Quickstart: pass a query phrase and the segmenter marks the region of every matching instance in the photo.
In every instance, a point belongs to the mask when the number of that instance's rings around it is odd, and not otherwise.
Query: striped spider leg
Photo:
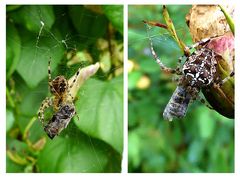
[[[180,56],[178,63],[178,67],[175,69],[170,68],[165,66],[162,62],[160,58],[158,56],[154,49],[153,42],[151,37],[149,33],[150,26],[146,23],[145,24],[147,28],[147,33],[150,44],[150,47],[151,53],[153,56],[156,62],[164,72],[169,73],[181,75],[183,73],[180,70],[180,66],[182,56],[181,58]]]

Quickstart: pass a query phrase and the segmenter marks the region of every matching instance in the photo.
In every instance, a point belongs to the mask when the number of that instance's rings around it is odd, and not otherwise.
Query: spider
[[[38,117],[41,123],[48,135],[53,135],[57,132],[60,133],[62,129],[60,124],[58,129],[56,123],[62,124],[61,122],[64,118],[66,122],[69,122],[71,119],[76,113],[74,103],[73,105],[74,98],[71,96],[70,91],[77,79],[79,74],[79,70],[77,71],[71,84],[72,85],[68,85],[68,80],[63,76],[62,75],[58,76],[52,80],[51,77],[51,67],[50,69],[51,61],[51,57],[48,62],[48,83],[50,91],[52,95],[52,97],[47,97],[44,99],[38,112]],[[44,120],[44,113],[46,109],[50,107],[51,106],[53,107],[54,115],[52,119],[46,124]],[[60,130],[53,133],[50,133],[52,129],[48,128],[52,126],[57,130]],[[64,124],[64,128],[69,124],[67,123],[68,124]],[[70,113],[74,113],[75,114],[70,114]],[[66,114],[65,117],[64,117],[64,114]],[[49,136],[50,138],[53,136]]]
[[[164,110],[163,114],[163,118],[167,120],[171,121],[175,118],[183,118],[186,114],[189,103],[194,100],[198,99],[208,107],[211,109],[213,108],[205,103],[205,100],[200,98],[199,93],[202,88],[207,88],[214,85],[215,87],[216,85],[220,86],[229,79],[229,78],[235,74],[233,72],[227,77],[223,80],[219,80],[217,73],[217,60],[220,55],[219,55],[212,50],[206,47],[207,43],[209,43],[212,38],[206,38],[192,45],[193,46],[186,47],[185,52],[191,52],[190,50],[197,48],[193,53],[189,54],[185,53],[184,55],[180,57],[178,61],[178,65],[176,69],[169,68],[164,65],[161,60],[157,55],[153,47],[153,43],[151,38],[149,34],[149,27],[147,24],[147,32],[150,43],[151,52],[155,60],[163,71],[169,73],[176,74],[180,76],[178,80],[178,85],[167,105]],[[183,64],[182,69],[180,66],[181,62],[184,57],[186,57],[186,61]]]

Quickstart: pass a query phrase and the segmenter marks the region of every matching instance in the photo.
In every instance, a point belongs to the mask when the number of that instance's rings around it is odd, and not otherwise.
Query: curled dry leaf
[[[231,74],[234,70],[234,51],[235,53],[234,44],[234,36],[231,31],[224,15],[220,9],[218,5],[194,5],[186,17],[187,24],[188,24],[193,41],[196,42],[204,38],[215,37],[208,43],[207,47],[215,51],[219,55],[218,62],[218,67],[217,71],[220,78],[222,80]],[[218,86],[214,86],[209,90],[203,90],[204,95],[210,104],[216,111],[225,116],[229,118],[234,118],[234,78],[232,78],[227,81],[220,87]],[[233,16],[234,10],[234,6],[227,6],[226,8],[231,16]]]
[[[225,33],[230,31],[228,24],[224,15],[220,9],[217,5],[193,5],[191,9],[187,15],[186,16],[186,20],[187,24],[189,27],[192,38],[194,42],[200,41],[201,39],[211,37],[223,35]],[[226,6],[226,9],[231,16],[233,16],[234,12],[234,6]]]
[[[100,65],[98,62],[96,63],[83,68],[79,68],[80,70],[78,78],[76,81],[76,82],[72,88],[71,87],[70,94],[71,94],[73,98],[75,98],[79,89],[88,78],[89,78],[97,72],[100,66]],[[70,86],[75,76],[74,74],[68,81],[68,83]]]

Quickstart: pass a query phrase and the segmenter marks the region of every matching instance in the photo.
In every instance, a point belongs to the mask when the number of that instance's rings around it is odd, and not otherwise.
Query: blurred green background
[[[149,42],[145,26],[141,20],[153,21],[165,23],[162,17],[162,6],[140,6],[130,5],[128,8],[128,28],[129,26],[128,35],[128,102],[128,132],[128,168],[129,172],[234,172],[234,121],[224,117],[212,110],[210,110],[204,105],[196,101],[190,105],[186,117],[180,120],[174,120],[170,122],[163,120],[162,113],[172,94],[176,87],[176,83],[172,81],[173,76],[162,73],[158,65],[154,60],[149,48]],[[177,59],[181,54],[179,47],[172,39],[167,31],[157,27],[153,27],[149,30],[153,40],[155,50],[167,66],[176,67]],[[191,38],[184,18],[192,6],[170,5],[167,8],[172,19],[179,37],[188,45],[191,45]]]
[[[6,159],[8,172],[120,172],[123,146],[123,22],[123,6],[59,6],[33,6],[25,6],[16,5],[7,7],[6,18],[7,26],[6,92],[7,106],[7,125],[6,129],[7,145],[7,152]],[[47,64],[50,57],[52,58],[52,77],[63,75],[69,78],[76,72],[79,67],[83,67],[100,62],[100,68],[94,77],[86,81],[79,91],[75,105],[80,121],[75,116],[65,130],[51,141],[47,136],[38,120],[36,115],[41,103],[46,96],[50,96],[48,85],[47,70]],[[45,26],[40,26],[42,21]]]

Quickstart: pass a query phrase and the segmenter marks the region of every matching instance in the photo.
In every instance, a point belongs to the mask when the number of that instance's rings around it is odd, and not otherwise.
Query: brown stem
[[[151,21],[147,21],[143,20],[144,23],[149,25],[154,26],[160,27],[168,30],[168,29],[167,25],[160,23]]]

